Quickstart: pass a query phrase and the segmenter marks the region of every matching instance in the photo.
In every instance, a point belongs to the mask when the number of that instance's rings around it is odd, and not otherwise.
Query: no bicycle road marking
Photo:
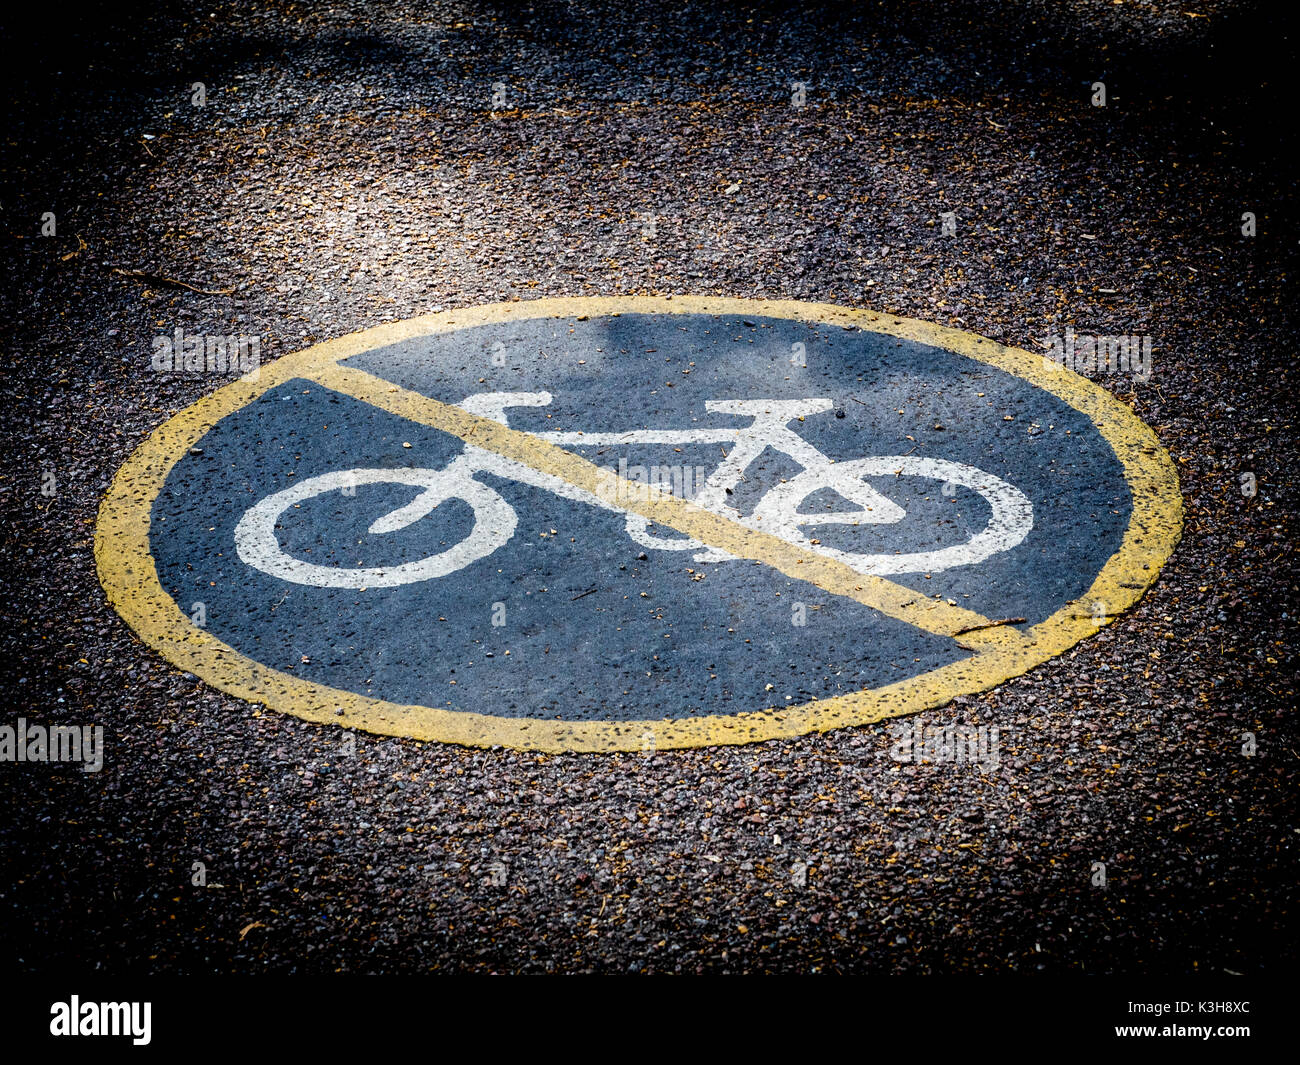
[[[1042,358],[944,327],[818,304],[678,297],[548,300],[453,311],[369,330],[290,355],[207,396],[160,427],[121,468],[100,509],[95,554],[109,600],[141,637],[177,666],[236,696],[314,721],[427,740],[559,751],[617,751],[750,742],[896,717],[994,686],[1064,651],[1128,608],[1154,580],[1178,540],[1182,517],[1174,466],[1149,429],[1104,390]]]

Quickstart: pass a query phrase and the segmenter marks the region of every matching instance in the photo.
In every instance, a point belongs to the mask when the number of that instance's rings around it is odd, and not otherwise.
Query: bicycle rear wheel
[[[238,555],[246,564],[279,579],[314,587],[365,588],[388,588],[446,576],[492,553],[511,538],[518,522],[516,512],[498,492],[458,470],[356,468],[312,477],[263,499],[247,510],[233,531]],[[282,549],[275,528],[286,510],[324,493],[381,483],[403,484],[425,489],[418,498],[424,513],[449,500],[460,499],[473,509],[473,523],[466,537],[445,550],[413,562],[386,567],[360,567],[353,569],[320,565],[291,556]]]

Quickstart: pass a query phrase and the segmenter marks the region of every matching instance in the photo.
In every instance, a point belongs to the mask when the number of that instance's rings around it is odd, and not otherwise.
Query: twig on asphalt
[[[1011,617],[991,621],[984,623],[963,628],[951,634],[957,636],[971,632],[1009,624],[1013,624],[1024,623],[1027,619],[1024,617]]]
[[[142,270],[117,267],[112,267],[111,271],[117,274],[146,281],[152,284],[186,289],[200,294],[229,296],[233,294],[234,288],[221,289],[217,290],[200,288],[180,280]]]

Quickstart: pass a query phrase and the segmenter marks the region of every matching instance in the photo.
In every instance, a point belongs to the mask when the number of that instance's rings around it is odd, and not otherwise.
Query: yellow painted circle
[[[613,297],[541,300],[450,311],[364,331],[294,353],[214,392],[160,426],[122,465],[102,503],[96,528],[95,553],[100,580],[113,606],[143,640],[174,665],[237,697],[308,720],[381,734],[478,746],[498,745],[546,751],[622,751],[747,743],[869,723],[945,704],[957,695],[987,690],[1065,651],[1098,629],[1090,603],[1107,603],[1106,623],[1130,607],[1155,580],[1181,534],[1181,501],[1175,467],[1151,430],[1120,402],[1090,381],[1027,352],[942,326],[825,304],[693,297]],[[1119,550],[1106,563],[1087,592],[1023,634],[1006,626],[966,632],[960,616],[933,620],[973,653],[969,657],[895,684],[779,708],[690,719],[610,722],[574,722],[509,718],[389,702],[305,680],[257,663],[192,623],[160,585],[149,543],[150,511],[172,466],[212,427],[268,390],[298,376],[324,380],[347,373],[337,364],[356,354],[411,338],[496,322],[552,317],[604,316],[623,313],[749,315],[859,328],[947,350],[1008,372],[1064,401],[1090,419],[1120,461],[1132,496],[1132,513]],[[466,430],[499,434],[502,453],[521,446],[520,434],[431,401],[423,401]],[[896,587],[876,578],[857,577],[860,600],[904,618],[907,605],[889,599]],[[817,559],[791,557],[797,550],[768,542],[763,559],[792,575],[806,573],[795,565],[825,566]],[[541,459],[578,477],[593,476],[582,461],[547,444]],[[670,503],[678,521],[706,526],[716,519],[687,503]]]

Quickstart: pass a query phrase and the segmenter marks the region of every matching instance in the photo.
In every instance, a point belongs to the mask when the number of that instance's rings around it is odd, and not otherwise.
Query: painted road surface
[[[1179,535],[1178,491],[1172,465],[1147,428],[1101,389],[1041,358],[939,327],[818,305],[701,299],[526,302],[443,314],[370,331],[294,354],[214,394],[163,426],[123,468],[102,509],[96,545],[102,579],[116,608],[169,660],[242,697],[308,718],[418,738],[563,750],[619,750],[745,742],[876,720],[991,686],[1064,650],[1128,607],[1154,579]]]

